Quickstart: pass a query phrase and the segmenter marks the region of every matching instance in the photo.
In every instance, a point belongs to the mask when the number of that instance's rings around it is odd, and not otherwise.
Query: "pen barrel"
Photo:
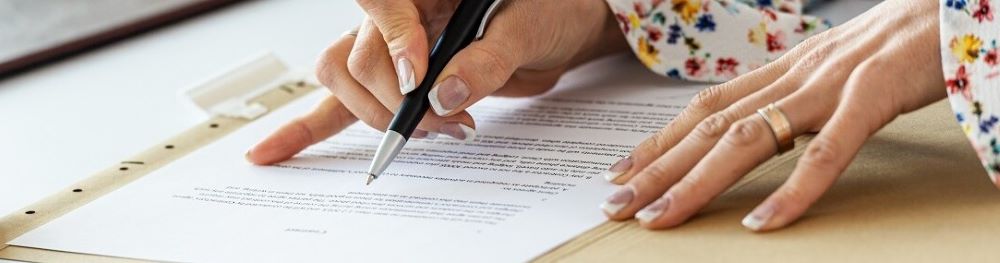
[[[441,72],[455,54],[470,44],[475,38],[481,22],[485,19],[489,9],[495,0],[463,0],[459,5],[432,49],[430,53],[428,67],[425,76],[417,88],[405,95],[394,117],[389,125],[388,130],[396,131],[402,135],[408,140],[429,108],[430,104],[427,96],[435,83]]]

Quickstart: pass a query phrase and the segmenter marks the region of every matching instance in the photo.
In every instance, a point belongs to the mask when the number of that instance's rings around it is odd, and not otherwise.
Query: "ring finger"
[[[627,184],[610,198],[602,207],[605,212],[610,218],[618,220],[628,219],[640,209],[657,198],[686,174],[702,160],[719,141],[734,122],[752,114],[754,110],[788,95],[794,91],[799,85],[798,81],[792,79],[786,75],[768,87],[754,93],[719,112],[710,116],[698,124],[690,134],[682,139],[678,144],[656,159],[630,179]]]
[[[760,114],[752,114],[735,123],[726,133],[719,142],[686,176],[673,186],[663,195],[635,215],[642,225],[648,228],[661,228],[675,226],[685,221],[738,180],[761,163],[771,158],[778,151],[777,132]],[[821,126],[836,105],[836,100],[825,100],[818,97],[827,85],[801,89],[775,103],[777,109],[783,113],[791,128],[790,132],[793,139],[798,136]]]

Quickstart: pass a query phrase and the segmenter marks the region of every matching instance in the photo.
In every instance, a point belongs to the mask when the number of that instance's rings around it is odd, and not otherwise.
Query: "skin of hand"
[[[609,180],[624,185],[601,206],[610,219],[623,220],[635,217],[642,227],[653,229],[664,229],[682,224],[752,169],[776,154],[777,148],[771,128],[755,111],[773,102],[787,116],[794,136],[810,133],[819,133],[807,146],[790,177],[775,191],[743,219],[742,224],[753,231],[766,231],[782,228],[799,218],[834,182],[851,162],[867,138],[901,114],[915,110],[946,97],[942,71],[939,39],[938,0],[888,0],[849,22],[807,40],[774,62],[729,82],[709,88],[697,95],[683,113],[656,134],[635,148],[631,156],[613,165],[608,174]]]
[[[520,0],[503,2],[490,21],[482,39],[475,41],[454,56],[437,79],[428,97],[433,109],[427,112],[411,138],[435,137],[438,133],[462,140],[471,140],[474,135],[475,122],[465,109],[486,96],[531,96],[550,90],[564,73],[575,66],[607,54],[627,50],[627,45],[609,8],[603,0],[576,1],[570,6],[559,1]],[[416,88],[423,80],[427,68],[430,46],[444,28],[458,4],[458,0],[409,0],[403,1],[357,0],[368,16],[358,29],[357,37],[347,33],[325,50],[317,66],[317,78],[334,94],[322,102],[314,111],[283,126],[248,151],[246,157],[251,163],[265,165],[287,160],[306,147],[332,136],[359,119],[378,130],[385,130],[406,93]]]

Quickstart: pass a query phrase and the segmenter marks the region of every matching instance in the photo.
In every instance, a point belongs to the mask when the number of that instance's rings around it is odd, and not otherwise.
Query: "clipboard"
[[[808,135],[797,139],[798,147],[759,166],[684,225],[665,231],[644,230],[634,221],[604,223],[536,258],[537,262],[648,262],[734,262],[946,262],[999,262],[1000,256],[1000,192],[988,178],[962,130],[956,123],[947,101],[943,100],[897,119],[871,137],[834,186],[796,223],[780,231],[758,234],[747,231],[738,222],[787,178],[811,139]],[[288,78],[287,69],[272,57],[265,56],[182,94],[192,99],[193,106],[216,116],[200,124],[21,210],[0,218],[0,258],[36,262],[144,262],[140,260],[5,245],[10,240],[124,185],[226,135],[269,111],[320,87],[302,76]],[[639,65],[614,70],[643,70]],[[253,91],[239,87],[263,87]]]
[[[271,111],[299,98],[320,87],[307,71],[291,69],[272,54],[261,54],[195,86],[178,94],[181,100],[189,104],[190,109],[211,114],[211,118],[139,153],[127,158],[33,204],[0,218],[0,259],[19,260],[33,262],[144,262],[139,260],[105,256],[81,254],[7,245],[13,239],[60,216],[121,187],[179,158],[221,138]]]

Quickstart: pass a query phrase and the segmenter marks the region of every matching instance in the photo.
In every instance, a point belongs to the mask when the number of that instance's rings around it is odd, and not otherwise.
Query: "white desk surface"
[[[320,51],[347,30],[362,21],[364,15],[353,0],[271,0],[248,2],[171,26],[11,78],[0,81],[0,215],[18,210],[99,170],[110,166],[206,119],[179,102],[178,91],[264,51],[271,51],[290,64],[302,67],[311,67]],[[879,2],[874,0],[842,0],[820,7],[815,13],[839,24]]]

